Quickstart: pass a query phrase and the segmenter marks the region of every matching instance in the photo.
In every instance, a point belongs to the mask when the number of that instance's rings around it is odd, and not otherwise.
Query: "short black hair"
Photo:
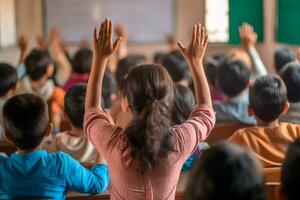
[[[234,97],[241,93],[242,91],[246,89],[249,83],[250,77],[250,72],[246,65],[243,61],[239,60],[235,60],[227,59],[221,63],[219,67],[218,78],[217,80],[220,87],[221,92],[227,96],[230,97]]]
[[[286,86],[287,90],[287,95],[289,102],[293,103],[298,102],[300,101],[300,64],[299,64],[295,62],[290,62],[292,63],[288,63],[280,72],[280,75]]]
[[[35,95],[31,94],[21,94],[23,95],[18,95],[11,98],[6,102],[3,108],[3,118],[4,128],[8,133],[10,137],[17,147],[23,150],[31,150],[35,148],[40,145],[42,141],[45,136],[49,122],[49,116],[47,104],[43,100],[43,99]]]
[[[84,48],[80,49],[75,53],[75,54],[72,60],[73,73],[74,72],[80,74],[85,74],[89,73],[91,64],[92,64],[93,53],[90,49]]]
[[[172,110],[172,120],[174,124],[181,124],[187,120],[194,108],[196,103],[195,102],[195,97],[193,93],[190,88],[183,86],[179,84],[176,84],[174,87],[174,104]]]
[[[189,200],[218,200],[222,199],[239,200],[265,200],[266,194],[265,192],[264,179],[262,172],[262,166],[253,154],[249,150],[232,144],[222,142],[214,145],[210,148],[204,151],[200,158],[194,166],[188,183],[184,199]]]
[[[294,61],[295,61],[295,56],[292,50],[288,48],[278,48],[275,52],[274,57],[274,61],[275,67],[278,73],[287,63]]]
[[[112,95],[116,93],[118,88],[117,83],[115,77],[111,72],[107,70],[104,75],[103,80],[102,97],[103,101],[101,102],[103,103],[102,106],[107,109],[110,109],[112,105],[112,103],[111,99]]]
[[[153,57],[153,62],[157,64],[162,64],[162,62],[164,58],[166,55],[166,53],[160,52],[156,52]]]
[[[74,85],[67,91],[67,92],[64,99],[65,104],[64,102],[65,111],[71,122],[73,126],[77,127],[78,128],[83,128],[83,123],[85,108],[85,98],[86,94],[87,84],[83,83],[79,83]]]
[[[300,193],[299,189],[300,179],[300,170],[299,172],[300,166],[300,139],[298,138],[292,143],[290,145],[287,151],[285,158],[283,162],[281,174],[281,190],[288,200],[298,200],[299,198]]]
[[[142,64],[146,61],[146,57],[142,55],[128,55],[128,56],[118,61],[118,62],[115,74],[116,80],[119,86],[121,86],[120,85],[122,81],[132,68],[136,67],[138,65]]]
[[[191,78],[191,73],[188,67],[188,65],[184,58],[179,51],[172,51],[172,52],[168,54],[163,58],[162,63],[162,64],[166,69],[172,78],[175,83],[178,82],[182,81],[182,80]]]
[[[17,83],[18,79],[17,72],[15,68],[9,64],[5,63],[0,63],[0,97],[3,96],[9,92]]]
[[[279,118],[282,112],[287,101],[287,91],[284,83],[278,76],[270,75],[258,77],[250,88],[249,103],[253,110],[256,116],[261,120],[265,122],[270,122],[275,120]]]
[[[36,81],[41,79],[47,72],[47,70],[50,64],[52,64],[51,58],[48,51],[33,49],[26,58],[25,60],[25,64],[27,73],[31,79],[31,80]]]

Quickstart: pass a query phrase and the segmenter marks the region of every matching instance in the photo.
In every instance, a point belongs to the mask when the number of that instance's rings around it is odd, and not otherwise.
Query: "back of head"
[[[16,69],[12,66],[8,64],[4,63],[0,63],[0,97],[4,96],[12,89],[16,86],[18,78]]]
[[[187,120],[194,108],[196,103],[195,102],[195,98],[193,92],[188,88],[179,84],[176,84],[174,90],[174,105],[172,111],[172,120],[174,124],[181,124]]]
[[[73,126],[79,128],[83,128],[83,123],[85,108],[85,101],[86,91],[87,85],[82,83],[80,84],[76,84],[71,87],[66,94],[64,100],[65,111]]]
[[[106,71],[104,75],[103,81],[102,96],[103,100],[103,104],[102,106],[106,109],[110,109],[112,105],[112,99],[111,99],[114,94],[116,94],[117,90],[117,83],[115,77],[110,71]]]
[[[121,82],[124,78],[129,72],[130,70],[138,65],[139,65],[145,62],[146,60],[146,58],[142,55],[130,55],[118,61],[117,68],[115,74],[118,85],[120,85]]]
[[[280,71],[286,64],[290,62],[295,61],[295,56],[292,50],[288,48],[280,48],[276,50],[274,56],[274,61],[275,67],[278,73]]]
[[[193,169],[186,191],[185,200],[217,200],[221,199],[240,200],[265,200],[265,195],[264,180],[261,166],[254,156],[247,150],[241,147],[226,143],[220,143],[205,151],[202,155],[200,160],[196,164]]]
[[[4,128],[7,132],[9,136],[18,148],[24,150],[31,150],[37,147],[42,141],[47,131],[49,120],[47,104],[39,97],[31,94],[21,94],[13,97],[6,102],[3,109],[3,116]]]
[[[155,53],[155,54],[153,58],[153,62],[157,64],[162,64],[162,62],[164,58],[166,55],[166,54],[162,52],[159,52]]]
[[[281,189],[283,194],[287,199],[288,200],[298,200],[300,194],[299,190],[300,178],[300,170],[299,172],[300,166],[300,139],[296,139],[289,147],[284,161],[283,164],[281,174]]]
[[[220,63],[215,59],[212,57],[211,57],[207,59],[204,67],[206,76],[207,76],[208,80],[211,85],[211,86],[215,87],[216,85],[218,74],[219,67]]]
[[[280,72],[280,76],[284,82],[286,86],[287,90],[287,93],[288,101],[292,103],[300,102],[300,64],[299,64],[295,62],[290,62],[292,63],[288,63]]]
[[[143,172],[154,169],[157,165],[157,164],[166,158],[169,152],[173,150],[173,144],[169,130],[172,124],[171,117],[171,113],[174,96],[173,81],[165,69],[161,66],[152,64],[154,65],[142,65],[131,70],[124,82],[122,90],[124,97],[128,98],[129,105],[133,114],[133,119],[126,129],[124,135],[126,135],[127,141],[132,157],[136,160],[140,167],[138,168]]]
[[[35,81],[40,80],[43,76],[47,74],[48,67],[52,64],[51,59],[49,54],[47,51],[39,50],[32,50],[25,60],[25,64],[27,73],[31,79],[31,80]]]
[[[229,97],[234,97],[238,95],[247,88],[248,84],[249,84],[250,74],[249,70],[244,62],[240,60],[235,60],[227,59],[222,62],[219,67],[218,78],[218,82],[220,89],[222,93]]]
[[[251,69],[252,64],[251,59],[249,55],[246,51],[239,49],[232,49],[227,53],[227,57],[231,59],[232,60],[239,60],[243,61],[249,70]]]
[[[89,73],[91,64],[92,64],[93,53],[90,49],[84,48],[80,49],[75,53],[75,54],[72,60],[73,73],[74,72],[80,74],[85,74]]]
[[[188,67],[187,63],[181,54],[177,51],[173,51],[165,56],[162,61],[163,66],[164,66],[172,78],[174,82],[179,82],[185,79],[189,79],[191,76],[190,71]]]
[[[265,122],[271,122],[279,118],[284,109],[285,105],[287,101],[287,93],[285,85],[283,81],[279,77],[272,75],[264,76],[257,79],[250,88],[249,100],[249,104],[253,110],[256,116],[261,120]]]

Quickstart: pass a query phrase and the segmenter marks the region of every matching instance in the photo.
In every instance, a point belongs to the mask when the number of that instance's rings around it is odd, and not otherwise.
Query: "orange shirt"
[[[257,126],[244,128],[237,131],[229,138],[229,142],[230,142],[244,146],[250,149],[262,163],[264,167],[272,167],[281,166],[284,158],[285,157],[285,153],[290,142],[294,141],[296,138],[300,137],[300,126],[288,123],[280,123],[278,127],[259,127]]]

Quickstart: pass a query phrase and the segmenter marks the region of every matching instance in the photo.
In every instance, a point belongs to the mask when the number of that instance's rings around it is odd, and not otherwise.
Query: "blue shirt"
[[[6,194],[10,198],[18,198],[22,197],[31,198],[49,198],[57,200],[60,199],[64,199],[68,190],[71,190],[75,192],[86,193],[99,193],[105,191],[109,182],[109,174],[107,165],[100,164],[96,165],[90,170],[86,169],[70,156],[62,152],[52,153],[48,153],[44,150],[40,150],[25,154],[20,154],[16,153],[7,158],[0,156],[0,190],[4,195],[0,195],[0,199],[3,199]]]

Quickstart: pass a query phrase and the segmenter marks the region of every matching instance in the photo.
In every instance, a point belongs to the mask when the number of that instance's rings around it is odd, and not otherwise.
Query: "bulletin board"
[[[175,7],[176,1],[172,0],[43,0],[44,20],[44,31],[46,36],[48,34],[50,29],[55,26],[59,28],[62,35],[67,42],[72,43],[78,43],[83,38],[92,38],[92,31],[94,27],[99,27],[100,23],[107,17],[111,18],[115,24],[117,23],[121,23],[126,26],[129,33],[129,42],[141,44],[150,43],[160,43],[164,41],[167,34],[175,34]]]

